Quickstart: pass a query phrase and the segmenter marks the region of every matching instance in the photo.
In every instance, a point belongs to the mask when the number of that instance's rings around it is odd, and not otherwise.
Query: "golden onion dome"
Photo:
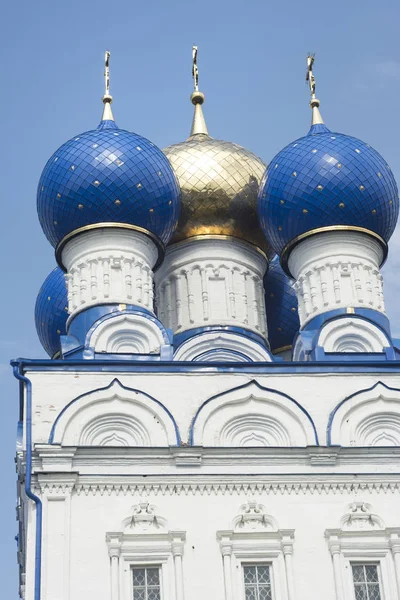
[[[176,174],[181,190],[181,213],[175,233],[170,243],[181,241],[194,236],[211,235],[233,236],[254,244],[270,255],[271,251],[259,226],[257,214],[257,197],[260,181],[266,169],[264,162],[253,153],[235,143],[214,139],[209,136],[202,110],[204,96],[198,89],[195,77],[195,91],[190,98],[195,108],[192,128],[190,136],[186,141],[166,147],[163,151],[169,160]]]

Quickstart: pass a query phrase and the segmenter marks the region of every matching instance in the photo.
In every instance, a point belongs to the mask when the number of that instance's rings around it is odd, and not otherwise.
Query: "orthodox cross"
[[[197,56],[198,48],[197,46],[193,46],[192,51],[192,74],[194,82],[194,87],[195,91],[198,91],[198,77]]]
[[[308,81],[311,94],[312,98],[315,98],[315,78],[313,72],[313,66],[315,58],[315,54],[309,54],[307,57],[307,66],[306,81]]]
[[[105,68],[104,72],[105,84],[105,95],[108,96],[111,94],[109,92],[110,88],[109,67],[110,51],[107,50],[105,53]]]

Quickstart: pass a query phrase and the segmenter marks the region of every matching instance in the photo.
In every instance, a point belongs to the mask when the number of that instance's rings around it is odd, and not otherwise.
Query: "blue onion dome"
[[[107,223],[122,224],[129,227],[143,229],[166,244],[171,237],[178,220],[180,207],[180,195],[178,183],[169,162],[160,149],[144,137],[117,127],[111,111],[111,97],[108,93],[103,97],[104,107],[103,119],[97,128],[78,135],[63,144],[49,159],[43,171],[38,185],[37,206],[40,223],[49,242],[55,247],[69,234],[84,227]]]
[[[315,84],[311,103],[313,113],[312,126],[307,135],[289,144],[272,159],[261,183],[258,200],[258,210],[261,227],[276,253],[281,255],[281,261],[284,266],[288,255],[300,236],[305,237],[322,228],[337,229],[344,227],[366,232],[379,239],[386,255],[386,244],[395,229],[399,210],[399,200],[397,186],[390,168],[382,156],[369,145],[356,138],[344,134],[331,132],[323,122],[318,108],[320,103],[315,97]]]
[[[298,313],[298,301],[291,281],[281,268],[278,255],[270,263],[268,271],[264,278],[265,298],[268,331],[268,335],[271,351],[275,353],[290,349],[292,346],[294,338],[300,329],[300,325]]]
[[[60,267],[56,267],[48,276],[44,282],[38,294],[35,306],[35,321],[37,333],[41,343],[47,353],[54,359],[60,351],[60,335],[66,335],[66,324],[68,316],[68,310],[67,291],[64,274]]]
[[[260,183],[266,167],[263,161],[250,151],[235,143],[214,139],[209,135],[202,109],[204,94],[198,91],[197,79],[195,81],[195,90],[190,98],[194,107],[194,116],[190,137],[185,141],[166,147],[164,151],[172,166],[178,179],[181,191],[181,213],[177,228],[172,239],[172,244],[196,236],[212,235],[233,236],[254,244],[270,255],[271,249],[260,228],[257,215],[257,196]]]

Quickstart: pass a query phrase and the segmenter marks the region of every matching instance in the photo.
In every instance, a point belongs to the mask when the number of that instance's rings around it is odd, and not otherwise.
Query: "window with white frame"
[[[352,572],[355,596],[355,600],[381,600],[380,584],[377,564],[370,564],[352,564]]]
[[[236,591],[241,589],[240,600],[288,600],[294,598],[294,589],[292,561],[294,530],[280,529],[274,518],[266,513],[264,506],[253,500],[248,500],[240,509],[232,523],[232,530],[224,530],[216,532],[222,556],[222,565],[224,577],[225,600],[239,599]]]
[[[243,565],[243,576],[245,595],[245,600],[273,600],[271,576],[271,572],[270,565],[266,564],[253,564],[249,565]]]
[[[333,575],[334,575],[337,600],[347,599],[358,600],[398,600],[399,596],[397,588],[400,588],[400,527],[386,527],[382,519],[372,511],[372,506],[362,501],[358,501],[348,505],[348,510],[341,519],[340,528],[326,530],[325,534],[332,557]]]
[[[134,566],[131,570],[132,574],[132,578],[133,600],[161,600],[160,566],[142,566],[138,567]]]
[[[155,506],[151,505],[145,500],[132,507],[129,515],[123,520],[119,531],[107,532],[106,539],[110,560],[110,572],[111,594],[110,600],[184,600],[183,569],[183,553],[186,536],[185,531],[172,531],[167,529],[167,522],[158,512]]]

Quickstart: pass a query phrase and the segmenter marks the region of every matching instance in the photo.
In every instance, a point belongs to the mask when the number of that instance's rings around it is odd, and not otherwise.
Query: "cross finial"
[[[312,99],[315,99],[315,78],[313,72],[313,66],[315,59],[315,54],[308,54],[307,57],[307,66],[306,81],[308,81]]]
[[[104,74],[105,92],[103,96],[103,101],[104,107],[103,112],[102,121],[114,121],[113,113],[111,109],[112,97],[110,93],[110,80],[109,69],[110,51],[106,49],[105,53],[104,64]]]
[[[105,87],[105,96],[109,96],[110,94],[110,84],[109,71],[109,67],[110,51],[106,49],[105,56],[105,67],[104,71]]]
[[[323,125],[324,123],[321,115],[319,110],[320,102],[316,97],[316,93],[315,92],[316,88],[315,79],[313,71],[313,67],[315,59],[315,54],[307,54],[307,66],[306,81],[308,82],[311,95],[310,106],[312,109],[312,125]]]
[[[194,82],[194,89],[197,93],[198,89],[198,74],[197,59],[198,47],[194,45],[193,44],[192,51],[192,74]]]
[[[194,90],[191,96],[191,101],[195,108],[191,132],[191,136],[197,134],[203,134],[208,135],[208,132],[204,117],[201,106],[204,102],[205,97],[203,93],[199,91],[198,80],[198,74],[197,59],[198,47],[193,44],[192,51],[192,74],[194,85]]]

